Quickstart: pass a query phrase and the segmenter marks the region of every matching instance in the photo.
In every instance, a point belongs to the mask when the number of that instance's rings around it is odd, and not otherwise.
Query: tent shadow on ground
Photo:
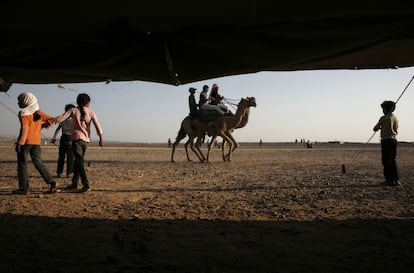
[[[56,218],[2,214],[0,218],[0,243],[3,253],[0,257],[1,272],[157,272],[398,272],[411,272],[414,265],[414,220],[371,220],[357,219],[345,221],[331,220],[317,220],[309,222],[297,221],[241,221],[237,222],[218,220],[157,220],[123,219],[118,220],[75,218]]]

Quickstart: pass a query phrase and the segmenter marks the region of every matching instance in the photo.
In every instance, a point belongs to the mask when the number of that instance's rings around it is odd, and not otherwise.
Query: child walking
[[[66,177],[70,177],[73,172],[73,167],[74,161],[72,145],[71,141],[72,129],[72,118],[70,118],[59,124],[51,140],[51,143],[55,143],[59,131],[62,130],[62,133],[60,138],[59,147],[58,161],[57,168],[57,177],[61,177],[64,167],[65,159],[66,157]],[[67,104],[65,107],[65,112],[72,108],[75,108],[75,105],[71,104]]]
[[[385,179],[384,185],[392,186],[396,186],[401,185],[397,168],[396,158],[397,152],[397,141],[396,137],[398,133],[398,118],[392,113],[395,109],[395,103],[392,101],[384,101],[381,105],[384,115],[380,118],[378,122],[375,126],[373,130],[376,131],[381,130],[381,145],[382,157],[383,171]]]
[[[70,189],[77,189],[79,181],[80,179],[83,186],[81,192],[89,191],[90,187],[84,165],[84,158],[88,143],[90,142],[90,133],[91,123],[95,125],[96,132],[99,137],[99,146],[103,147],[103,131],[96,115],[89,107],[90,103],[90,98],[88,94],[82,93],[77,96],[77,108],[71,108],[62,115],[54,119],[54,123],[60,123],[72,117],[72,145],[74,157],[74,173],[72,179],[72,183],[65,188]]]
[[[23,194],[25,195],[29,193],[29,188],[27,166],[28,168],[27,162],[28,154],[30,154],[33,163],[44,180],[50,187],[48,193],[56,193],[58,189],[56,183],[47,168],[41,160],[41,130],[46,122],[51,120],[52,116],[46,114],[39,110],[38,102],[36,98],[32,93],[25,92],[18,95],[18,104],[20,109],[21,109],[18,115],[21,127],[15,149],[17,156],[18,165],[17,167],[18,171],[19,189],[13,191],[13,194]]]

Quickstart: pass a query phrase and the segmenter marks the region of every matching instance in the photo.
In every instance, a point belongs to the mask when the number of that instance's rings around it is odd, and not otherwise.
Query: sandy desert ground
[[[15,154],[11,143],[3,143],[0,148],[0,272],[259,272],[414,272],[414,145],[400,143],[397,160],[400,170],[402,187],[381,186],[383,180],[379,145],[316,145],[311,149],[290,145],[241,146],[234,154],[233,162],[222,162],[220,150],[214,149],[211,163],[186,162],[184,148],[178,147],[175,164],[170,162],[170,149],[166,147],[142,147],[110,146],[102,148],[90,145],[86,155],[91,191],[84,193],[65,191],[53,195],[43,194],[48,188],[30,163],[30,195],[24,196],[10,194],[17,186]],[[56,168],[57,146],[42,146],[44,160],[53,174]],[[69,178],[56,178],[62,188],[71,182]],[[346,173],[342,173],[342,164],[346,165]]]

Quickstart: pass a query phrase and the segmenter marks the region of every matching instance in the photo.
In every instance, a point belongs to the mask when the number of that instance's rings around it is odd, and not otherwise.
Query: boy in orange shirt
[[[18,139],[16,143],[16,148],[18,163],[18,169],[19,189],[12,192],[15,194],[28,194],[29,192],[27,165],[27,159],[29,153],[33,163],[44,180],[50,187],[48,193],[56,193],[58,189],[56,183],[47,168],[41,160],[41,129],[44,127],[42,123],[53,118],[39,110],[39,106],[36,98],[32,93],[25,92],[18,95],[18,104],[21,110],[18,115],[21,127]]]

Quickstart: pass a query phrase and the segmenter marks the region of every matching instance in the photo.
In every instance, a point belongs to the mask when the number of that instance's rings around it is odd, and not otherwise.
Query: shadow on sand
[[[414,265],[414,220],[386,220],[314,221],[310,222],[290,221],[242,221],[238,222],[202,220],[197,221],[179,220],[155,220],[123,219],[119,220],[56,218],[4,214],[0,216],[0,245],[2,252],[0,259],[1,272],[149,272],[353,272],[412,272]]]

